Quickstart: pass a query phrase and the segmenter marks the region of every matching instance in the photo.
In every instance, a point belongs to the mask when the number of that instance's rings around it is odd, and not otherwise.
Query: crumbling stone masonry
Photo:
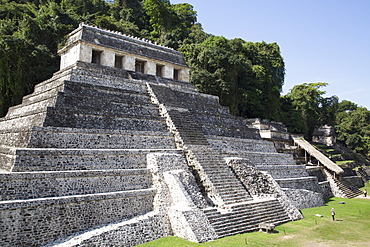
[[[148,41],[82,24],[70,34],[66,45],[61,51],[61,69],[48,80],[36,85],[33,93],[24,97],[21,105],[11,107],[7,115],[0,120],[0,226],[0,246],[131,246],[166,236],[174,235],[196,242],[203,242],[230,235],[257,230],[260,223],[279,224],[302,217],[297,208],[323,205],[322,195],[317,191],[317,180],[307,175],[304,167],[296,165],[290,155],[277,153],[273,143],[261,139],[258,130],[246,127],[246,120],[230,115],[228,108],[219,105],[218,97],[199,93],[189,81],[189,69],[181,53]]]

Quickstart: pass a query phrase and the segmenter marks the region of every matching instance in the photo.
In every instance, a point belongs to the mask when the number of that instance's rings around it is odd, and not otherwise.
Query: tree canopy
[[[188,63],[192,68],[191,75],[191,80],[198,88],[202,92],[219,96],[221,104],[229,106],[232,114],[245,117],[258,117],[278,120],[280,117],[280,94],[284,79],[284,63],[277,43],[268,44],[264,42],[257,43],[247,42],[241,39],[235,39],[229,40],[223,37],[217,36],[211,36],[199,43],[184,44],[181,49]]]
[[[291,132],[301,133],[306,135],[309,139],[314,129],[322,125],[327,124],[335,127],[337,135],[337,140],[358,153],[370,157],[370,111],[366,108],[357,106],[355,103],[345,100],[339,102],[338,97],[334,96],[328,97],[324,97],[325,91],[320,90],[320,88],[327,86],[327,83],[302,83],[304,84],[294,86],[288,94],[282,98],[285,102],[283,112],[288,114],[284,118],[286,124]]]
[[[320,88],[325,87],[327,83],[306,83],[296,86],[285,96],[280,95],[284,81],[285,65],[278,44],[262,42],[248,42],[238,38],[229,40],[221,36],[214,36],[205,32],[201,24],[197,22],[197,13],[189,3],[172,4],[167,0],[33,0],[0,0],[0,116],[4,116],[10,106],[20,103],[24,95],[31,93],[35,84],[51,77],[59,68],[59,58],[56,51],[62,47],[66,36],[82,22],[100,27],[151,40],[173,48],[182,51],[188,64],[192,68],[190,80],[202,92],[219,96],[221,104],[229,107],[232,114],[248,118],[256,117],[284,122],[292,132],[301,133],[309,136],[314,128],[322,124],[334,125],[338,133],[338,139],[359,152],[369,155],[369,113],[366,108],[359,107],[354,103],[347,101],[340,102],[336,96],[326,98]]]

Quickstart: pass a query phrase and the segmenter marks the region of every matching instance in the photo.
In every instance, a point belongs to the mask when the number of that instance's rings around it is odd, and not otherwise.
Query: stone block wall
[[[322,191],[322,194],[324,199],[327,198],[333,197],[334,195],[331,188],[329,181],[322,181],[324,182],[319,182],[319,185]]]
[[[265,171],[269,173],[272,177],[276,179],[285,178],[300,178],[307,177],[308,175],[305,169],[305,165],[279,165],[261,166],[257,165],[260,169]]]
[[[351,184],[352,184],[358,188],[360,188],[364,186],[364,183],[361,177],[359,176],[346,176],[341,178],[343,179],[343,180],[350,183]]]
[[[6,232],[2,232],[0,236],[0,243],[4,246],[40,246],[77,232],[86,230],[114,222],[121,221],[126,218],[128,219],[141,214],[144,214],[152,210],[153,201],[155,193],[154,189],[146,189],[144,190],[104,193],[97,195],[85,195],[39,199],[25,200],[21,203],[17,201],[4,201],[0,202],[0,225],[6,228]]]
[[[324,206],[324,202],[322,193],[314,192],[309,190],[295,189],[283,188],[284,193],[290,198],[294,206],[299,209],[303,209],[321,206]]]
[[[265,167],[268,168],[269,166],[276,165],[286,165],[287,167],[296,165],[291,154],[278,153],[248,152],[239,151],[239,156],[247,158],[254,164],[262,169]],[[224,154],[227,155],[227,153]]]
[[[103,246],[134,246],[160,238],[173,235],[168,217],[164,215],[153,212],[151,212],[140,216],[139,216],[129,220],[109,225],[95,230],[89,231],[76,237],[64,242],[56,242],[52,245],[55,247],[77,246],[84,247],[90,247],[94,246],[98,247]]]
[[[249,152],[257,152],[276,153],[276,150],[273,144],[273,143],[268,142],[261,140],[255,140],[229,137],[219,136],[206,136],[208,141],[212,147],[213,149],[220,150],[228,150],[236,152],[240,151],[244,152],[248,151]]]
[[[294,178],[282,179],[275,179],[280,186],[284,188],[298,189],[309,190],[314,192],[321,193],[321,190],[318,184],[317,179],[316,177],[300,177],[302,178],[298,178],[292,179]]]
[[[230,166],[241,181],[248,190],[251,195],[256,199],[273,198],[277,198],[277,199],[283,208],[285,212],[289,216],[291,220],[297,220],[303,218],[301,214],[297,209],[292,203],[287,195],[283,191],[273,178],[269,174],[260,171],[252,164],[248,160],[239,158],[227,158],[226,161],[229,167]]]
[[[322,182],[327,180],[325,173],[323,172],[323,168],[321,167],[309,167],[308,166],[307,171],[310,176],[313,176],[317,177],[319,182]]]
[[[47,127],[34,127],[28,145],[31,148],[62,148],[107,149],[105,148],[114,149],[144,149],[152,147],[156,147],[158,149],[162,149],[175,148],[175,144],[172,136],[169,132],[149,131],[140,131],[114,130],[92,129],[63,128]]]
[[[11,173],[0,173],[0,186],[1,190],[0,201],[20,200],[53,197],[57,197],[75,195],[81,195],[101,193],[105,193],[113,191],[124,191],[145,189],[151,187],[151,176],[148,170],[144,169],[127,169],[125,170],[86,171],[70,171],[48,172],[37,173],[33,172]]]
[[[16,158],[13,169],[14,172],[43,171],[60,171],[83,170],[93,170],[116,169],[135,169],[146,168],[147,158],[146,159],[147,154],[160,151],[164,151],[177,154],[183,152],[180,150],[167,150],[147,149],[125,150],[84,149],[17,149],[16,154]]]

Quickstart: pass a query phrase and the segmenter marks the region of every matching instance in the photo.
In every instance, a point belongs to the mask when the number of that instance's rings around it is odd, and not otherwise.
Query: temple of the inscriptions
[[[316,176],[309,176],[304,165],[297,164],[291,153],[278,153],[274,143],[261,137],[259,129],[252,126],[245,119],[231,115],[228,108],[220,105],[218,97],[201,93],[189,82],[189,68],[180,52],[149,41],[82,24],[69,35],[65,47],[60,50],[61,64],[60,70],[49,79],[36,85],[33,93],[24,97],[21,104],[10,108],[6,116],[0,119],[0,246],[132,246],[163,237],[173,235],[195,242],[204,242],[231,235],[258,230],[262,224],[277,225],[302,218],[299,209],[324,205],[323,195],[328,188],[320,185]],[[342,171],[333,166],[330,172],[338,174]]]

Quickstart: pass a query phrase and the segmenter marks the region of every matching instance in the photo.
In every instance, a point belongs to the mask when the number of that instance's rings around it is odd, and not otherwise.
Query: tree
[[[259,117],[271,120],[281,120],[280,107],[280,93],[284,84],[285,68],[284,62],[280,52],[279,46],[275,43],[268,44],[265,42],[255,42],[257,43],[248,42],[244,44],[245,55],[251,62],[252,66],[248,78],[249,87],[252,91],[248,94],[250,99],[247,103],[248,105],[247,111],[243,115],[250,117]]]
[[[152,33],[153,37],[158,38],[162,36],[164,32],[170,31],[176,22],[177,21],[177,17],[171,6],[170,2],[167,0],[145,0],[143,6],[145,12],[149,17],[150,24],[152,25],[153,29]]]
[[[298,85],[294,86],[286,96],[286,97],[290,99],[293,105],[295,110],[300,111],[305,125],[306,132],[304,133],[306,137],[310,138],[315,128],[321,126],[319,125],[324,124],[320,121],[322,118],[320,114],[322,112],[320,108],[323,101],[322,95],[325,94],[325,91],[321,91],[318,89],[325,86],[329,84],[320,82],[318,83],[305,83]]]
[[[352,149],[356,152],[363,154],[369,158],[370,156],[370,111],[363,107],[359,107],[352,102],[348,101],[343,101],[339,103],[338,112],[336,116],[336,123],[335,127],[337,134],[337,140],[343,143],[348,147]]]
[[[277,44],[256,43],[246,42],[241,39],[235,39],[229,40],[223,37],[217,36],[212,36],[205,39],[201,44],[184,44],[181,49],[188,63],[192,67],[191,76],[191,80],[198,88],[202,92],[219,96],[221,104],[229,107],[232,114],[245,117],[260,117],[272,120],[280,120],[280,93],[284,78],[284,64]]]
[[[3,1],[0,7],[0,111],[2,117],[10,106],[20,103],[23,96],[32,92],[33,86],[37,83],[50,77],[59,67],[59,59],[57,56],[58,45],[66,34],[72,30],[73,26],[73,21],[59,7],[59,5],[53,2],[46,2],[45,4],[21,3],[10,1]]]

